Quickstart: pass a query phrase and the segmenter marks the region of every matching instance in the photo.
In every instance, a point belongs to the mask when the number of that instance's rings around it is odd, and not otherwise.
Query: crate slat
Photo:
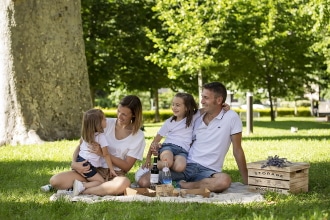
[[[248,184],[250,190],[255,191],[263,192],[267,190],[286,194],[290,192],[292,193],[301,192],[308,192],[308,176],[310,164],[303,162],[292,163],[288,166],[282,168],[273,166],[269,166],[262,168],[261,167],[266,161],[256,161],[258,162],[247,163],[248,173]]]

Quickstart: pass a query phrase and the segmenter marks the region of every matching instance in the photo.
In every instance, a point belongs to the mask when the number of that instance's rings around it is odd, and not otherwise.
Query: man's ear
[[[220,96],[219,97],[218,96],[216,100],[217,104],[222,106],[223,102],[223,98],[224,97]]]

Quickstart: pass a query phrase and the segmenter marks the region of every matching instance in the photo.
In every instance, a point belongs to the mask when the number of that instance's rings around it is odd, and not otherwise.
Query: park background
[[[156,219],[205,219],[329,219],[329,124],[324,117],[318,117],[314,110],[318,103],[329,100],[330,45],[330,3],[326,0],[280,0],[276,1],[236,0],[175,1],[169,0],[85,0],[69,0],[50,1],[21,0],[17,1],[3,1],[0,5],[0,95],[0,137],[1,219],[110,219],[115,218]],[[228,101],[244,120],[246,94],[253,94],[253,101],[256,107],[262,105],[262,109],[254,109],[254,132],[243,137],[243,144],[249,162],[266,158],[275,154],[293,161],[311,162],[309,192],[295,195],[266,194],[266,203],[229,205],[211,204],[117,203],[86,204],[48,201],[51,194],[42,194],[38,188],[47,182],[50,176],[69,167],[70,158],[79,136],[82,113],[91,107],[102,107],[108,116],[114,116],[114,110],[122,96],[136,93],[143,101],[146,135],[148,145],[163,120],[171,114],[170,107],[171,99],[177,91],[190,92],[198,101],[202,83],[219,81],[224,83],[231,94]],[[240,181],[233,157],[229,153],[226,168],[235,181]],[[297,127],[299,132],[291,133],[290,127]],[[133,167],[131,177],[138,167]]]

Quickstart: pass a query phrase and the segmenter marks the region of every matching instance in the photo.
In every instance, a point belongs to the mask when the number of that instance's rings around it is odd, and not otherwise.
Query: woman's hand
[[[91,145],[89,145],[90,152],[98,155],[99,156],[103,156],[103,153],[101,148],[99,144],[95,142]]]
[[[71,168],[84,177],[87,177],[83,174],[85,173],[89,173],[91,171],[90,169],[90,165],[84,166],[84,162],[85,163],[89,162],[86,160],[85,161],[79,162],[72,162],[71,164]]]

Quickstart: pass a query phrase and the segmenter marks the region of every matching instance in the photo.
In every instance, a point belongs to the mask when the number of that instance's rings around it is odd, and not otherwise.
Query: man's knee
[[[231,184],[231,178],[228,174],[224,173],[219,173],[215,175],[214,176],[216,183],[216,185],[215,183],[217,190],[215,190],[220,192],[225,190],[229,188]]]

